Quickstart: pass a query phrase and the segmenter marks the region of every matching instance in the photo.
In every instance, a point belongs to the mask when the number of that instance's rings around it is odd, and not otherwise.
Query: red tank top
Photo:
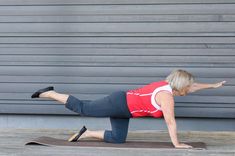
[[[163,116],[163,114],[161,108],[156,102],[155,98],[156,94],[160,92],[161,91],[169,91],[172,95],[172,89],[169,84],[165,81],[160,81],[158,82],[154,82],[140,88],[132,90],[128,90],[126,93],[128,107],[130,112],[131,112],[133,118],[147,116],[151,116],[155,118],[158,118]]]

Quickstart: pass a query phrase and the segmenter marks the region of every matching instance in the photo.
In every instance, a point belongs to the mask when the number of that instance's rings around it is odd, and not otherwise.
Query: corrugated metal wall
[[[227,80],[227,86],[214,90],[205,90],[183,97],[176,97],[176,117],[216,117],[235,118],[235,39],[235,0],[229,0],[117,0],[28,0],[0,0],[0,114],[74,114],[64,108],[64,106],[53,101],[30,99],[31,93],[39,88],[54,84],[57,91],[75,95],[84,100],[90,100],[102,97],[116,90],[125,90],[138,87],[154,81],[162,80],[174,69],[184,69],[193,73],[198,81],[208,83]]]

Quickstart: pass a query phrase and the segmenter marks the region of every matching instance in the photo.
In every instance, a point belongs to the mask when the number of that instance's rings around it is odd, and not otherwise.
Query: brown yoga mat
[[[120,144],[106,143],[101,141],[87,140],[83,140],[76,142],[69,142],[66,140],[53,138],[51,137],[44,137],[44,136],[32,140],[26,143],[25,145],[35,145],[54,146],[71,146],[90,147],[104,147],[123,148],[174,148],[174,147],[171,142],[156,142],[130,141],[125,142],[127,143]],[[206,144],[202,142],[184,142],[186,143],[194,147],[192,148],[194,149],[206,149]]]

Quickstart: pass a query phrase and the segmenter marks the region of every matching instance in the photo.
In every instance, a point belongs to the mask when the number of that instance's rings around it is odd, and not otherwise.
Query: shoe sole
[[[73,142],[80,140],[79,139],[87,129],[84,125],[83,127],[80,131],[76,133],[71,137],[68,139],[68,141]]]
[[[70,142],[72,142],[79,134],[80,133],[76,133],[67,140]]]

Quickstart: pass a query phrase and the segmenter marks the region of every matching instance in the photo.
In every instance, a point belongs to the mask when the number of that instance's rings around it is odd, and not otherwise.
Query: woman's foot
[[[44,97],[48,97],[50,92],[53,92],[54,88],[53,86],[49,86],[51,87],[44,88],[39,90],[32,94],[31,98],[38,98],[41,97],[39,98]]]
[[[77,133],[76,133],[67,140],[70,142],[75,142],[83,138],[86,138],[87,136],[88,131],[86,127],[84,125],[83,128]]]

